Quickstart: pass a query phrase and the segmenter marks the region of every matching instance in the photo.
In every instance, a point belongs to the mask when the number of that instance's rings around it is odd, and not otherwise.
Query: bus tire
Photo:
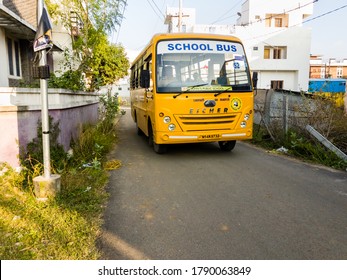
[[[234,149],[234,148],[236,144],[236,140],[231,140],[233,141],[219,141],[218,143],[221,150],[224,151],[229,152]]]
[[[163,144],[156,144],[153,140],[153,150],[158,154],[163,154],[167,152],[167,145]]]
[[[153,137],[154,139],[153,135],[153,132],[151,124],[149,122],[148,129],[148,143],[150,147],[153,147],[153,142],[154,144]]]
[[[136,123],[136,127],[137,135],[141,136],[143,133],[141,129],[139,127],[137,121]]]
[[[143,133],[141,129],[139,128],[138,123],[136,111],[134,111],[134,119],[136,127],[137,135],[141,136]]]
[[[149,129],[148,142],[150,147],[153,147],[153,150],[158,154],[163,154],[167,152],[167,146],[164,144],[159,144],[155,143],[154,139],[153,130],[151,125],[149,125]]]

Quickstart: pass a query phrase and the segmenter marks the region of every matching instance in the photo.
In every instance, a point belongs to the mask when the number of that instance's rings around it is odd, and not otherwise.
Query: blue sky
[[[311,53],[321,55],[325,58],[347,58],[347,6],[347,0],[318,0],[314,5],[313,15],[307,19],[313,19],[303,25],[312,28],[312,32]],[[118,33],[113,34],[111,41],[121,43],[128,51],[130,57],[133,51],[140,51],[148,42],[154,33],[166,32],[167,28],[163,20],[167,5],[168,7],[179,7],[179,0],[128,0],[128,4],[125,10],[123,21]],[[241,4],[246,0],[182,0],[183,7],[196,9],[196,20],[197,24],[234,24],[237,18],[236,14],[240,11]],[[315,1],[313,0],[302,0],[303,4]],[[292,0],[296,3],[300,1]],[[328,14],[323,16],[326,12]]]

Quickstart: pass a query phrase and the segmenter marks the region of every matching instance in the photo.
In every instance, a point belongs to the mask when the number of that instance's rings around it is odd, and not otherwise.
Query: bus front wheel
[[[167,152],[167,146],[164,144],[156,144],[153,140],[153,150],[158,154],[163,154]]]
[[[149,134],[148,138],[149,146],[152,146],[154,151],[158,154],[163,154],[167,152],[167,145],[163,144],[159,144],[155,143],[154,138],[152,127],[153,126],[149,126]]]
[[[234,141],[220,141],[218,142],[219,146],[222,151],[229,151],[233,150],[236,144],[236,140],[232,140]]]

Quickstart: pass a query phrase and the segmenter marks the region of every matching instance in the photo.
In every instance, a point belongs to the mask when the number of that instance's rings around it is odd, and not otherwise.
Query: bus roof
[[[229,35],[214,34],[204,33],[160,33],[153,35],[153,36],[150,41],[146,46],[134,60],[131,65],[132,68],[135,63],[139,58],[143,56],[143,55],[152,45],[161,40],[178,39],[202,39],[223,40],[227,40],[234,41],[240,43],[241,43],[241,41],[238,37]]]
[[[199,39],[207,39],[205,38],[212,39],[222,39],[240,41],[240,39],[234,36],[228,35],[215,34],[203,33],[158,33],[153,36],[151,42],[158,40],[166,39],[181,38],[186,39],[190,38]]]

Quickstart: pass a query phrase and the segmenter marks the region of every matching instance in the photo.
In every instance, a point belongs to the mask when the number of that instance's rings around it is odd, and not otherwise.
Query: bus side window
[[[146,62],[141,66],[140,79],[140,87],[143,88],[149,88],[150,82],[150,73],[148,69],[148,62],[144,61]]]
[[[150,55],[147,59],[146,57],[144,68],[146,70],[149,72],[149,86],[147,87],[153,87],[152,72],[152,55]]]
[[[131,70],[131,84],[130,82],[131,89],[134,89],[136,84],[136,74],[135,67],[132,67]]]
[[[134,67],[134,72],[133,83],[133,87],[134,89],[137,88],[138,71],[137,66],[136,64]]]
[[[138,64],[137,68],[136,83],[136,88],[139,88],[140,86],[140,81],[141,69]]]

